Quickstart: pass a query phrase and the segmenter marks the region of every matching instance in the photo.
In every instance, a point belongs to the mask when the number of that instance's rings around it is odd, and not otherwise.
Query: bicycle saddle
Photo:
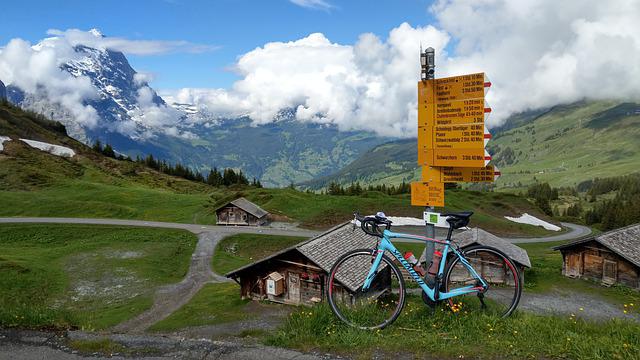
[[[441,215],[447,217],[446,220],[453,229],[458,229],[467,226],[473,213],[472,211],[463,211],[465,212],[446,213]]]

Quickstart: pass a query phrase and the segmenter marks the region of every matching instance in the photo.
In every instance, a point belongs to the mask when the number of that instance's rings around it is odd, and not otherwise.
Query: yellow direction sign
[[[431,104],[427,104],[427,112],[433,112],[433,125],[437,126],[440,125],[478,124],[484,124],[488,119],[491,109],[481,97],[480,99],[472,99]],[[419,126],[427,126],[432,125],[427,123],[423,124],[419,123]]]
[[[444,184],[440,182],[411,182],[411,204],[414,206],[435,206],[444,207]]]
[[[485,75],[484,73],[476,73],[474,74],[470,74],[445,78],[436,79],[434,85],[434,96],[430,99],[432,103],[441,103],[459,100],[483,98],[491,85],[491,83]]]
[[[434,130],[433,143],[433,148],[438,149],[446,148],[449,149],[477,148],[484,149],[491,136],[487,129],[481,124],[466,124],[462,125],[450,125],[436,126]]]
[[[418,161],[419,165],[426,165],[442,167],[486,167],[492,158],[484,148],[476,149],[432,149],[422,148],[418,147]]]
[[[422,168],[422,181],[436,181],[445,183],[462,182],[494,182],[500,175],[499,170],[493,165],[489,165],[487,166],[478,168],[456,167],[432,167],[426,166]]]

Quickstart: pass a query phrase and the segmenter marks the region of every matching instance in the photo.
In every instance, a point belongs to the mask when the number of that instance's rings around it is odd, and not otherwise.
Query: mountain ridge
[[[500,168],[502,175],[495,184],[498,189],[521,188],[536,182],[548,182],[553,186],[575,186],[581,181],[632,173],[638,171],[634,165],[640,162],[640,104],[632,102],[609,101],[581,101],[574,103],[518,114],[512,117],[501,127],[492,129],[493,138],[486,147],[493,158],[492,163]],[[396,185],[402,182],[418,181],[421,175],[417,163],[417,139],[409,139],[381,144],[365,154],[335,174],[302,184],[313,189],[320,189],[333,181],[343,185],[357,181],[376,184],[383,183]],[[378,165],[370,163],[376,152],[383,163]]]
[[[78,45],[73,48],[77,56],[61,65],[61,70],[75,77],[87,77],[98,96],[94,99],[87,99],[83,103],[94,108],[100,120],[95,128],[80,124],[64,106],[48,101],[45,91],[29,93],[12,84],[8,86],[8,98],[12,103],[61,121],[72,136],[88,145],[97,140],[112,145],[116,151],[133,157],[151,154],[172,163],[179,162],[204,173],[213,167],[242,169],[249,177],[256,177],[266,186],[280,187],[327,175],[346,165],[362,153],[383,140],[372,133],[352,131],[343,133],[334,125],[324,125],[297,121],[293,109],[283,109],[271,123],[255,126],[248,117],[222,118],[192,104],[167,104],[131,66],[123,52]],[[159,124],[156,129],[148,124]]]

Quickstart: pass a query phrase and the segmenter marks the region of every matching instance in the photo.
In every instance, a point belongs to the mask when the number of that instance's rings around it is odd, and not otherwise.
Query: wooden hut
[[[521,280],[524,280],[524,270],[531,267],[531,263],[527,251],[484,230],[477,228],[471,228],[453,235],[453,242],[459,246],[463,250],[475,245],[483,245],[495,248],[502,251],[513,261],[520,271]],[[508,269],[503,268],[503,262],[497,258],[493,259],[486,256],[481,259],[476,259],[470,258],[469,261],[474,265],[474,269],[480,269],[483,276],[487,279],[491,279],[492,283],[497,284],[502,283],[507,279],[511,278],[507,274]],[[469,274],[467,269],[460,265],[453,270],[452,281],[456,281],[463,282],[469,280]],[[443,246],[437,245],[436,249],[441,250]],[[424,260],[424,253],[421,258],[422,263]],[[402,269],[405,274],[407,272]]]
[[[622,284],[635,289],[640,289],[640,224],[636,224],[594,236],[578,240],[553,248],[562,252],[563,260],[562,274],[568,277],[589,279],[600,282],[604,285]]]
[[[227,277],[233,279],[240,284],[241,297],[295,305],[305,304],[310,305],[326,300],[326,281],[330,269],[339,256],[350,250],[361,248],[373,248],[376,244],[376,238],[365,234],[359,228],[354,231],[350,223],[345,223],[313,238],[273,254],[266,258],[245,266],[226,274]],[[339,290],[343,297],[350,297],[360,284],[352,279],[339,279],[341,287]],[[382,280],[375,285],[384,288],[384,281],[390,281],[390,275],[383,270],[378,278]]]
[[[263,225],[267,222],[267,217],[269,213],[264,210],[255,204],[242,197],[241,197],[222,206],[216,210],[216,223],[219,225],[252,225],[256,226]]]

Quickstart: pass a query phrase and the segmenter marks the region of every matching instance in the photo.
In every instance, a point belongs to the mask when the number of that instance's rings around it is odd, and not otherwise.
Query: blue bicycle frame
[[[487,288],[488,284],[485,281],[473,268],[462,254],[455,248],[450,246],[450,240],[438,240],[411,234],[395,233],[385,229],[382,237],[378,244],[377,253],[364,283],[362,290],[365,291],[369,288],[375,276],[385,251],[389,252],[395,257],[427,295],[433,301],[448,299],[456,296],[479,292]],[[390,240],[395,238],[400,239],[407,239],[436,242],[444,245],[443,254],[443,258],[440,263],[437,276],[441,276],[444,272],[446,263],[446,256],[450,251],[458,257],[463,264],[475,278],[479,280],[482,286],[472,286],[472,285],[451,289],[447,292],[438,292],[438,299],[435,299],[435,289],[430,288],[408,262],[404,258]]]

